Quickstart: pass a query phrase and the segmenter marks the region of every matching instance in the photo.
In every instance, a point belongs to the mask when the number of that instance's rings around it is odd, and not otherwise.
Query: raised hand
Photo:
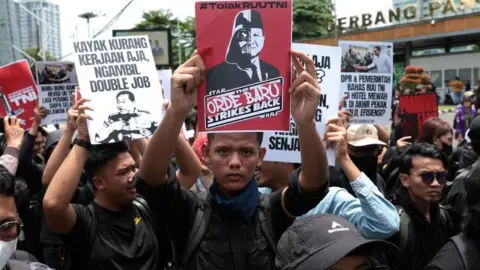
[[[46,117],[48,112],[46,108],[44,106],[40,106],[39,104],[39,100],[37,97],[36,101],[36,105],[34,111],[34,117],[31,119],[36,123],[34,124],[40,125],[41,121]]]
[[[327,146],[331,147],[335,147],[335,156],[337,161],[350,157],[348,155],[347,132],[347,131],[344,127],[339,125],[339,121],[332,121],[328,126],[325,136],[325,139],[327,143]]]
[[[13,147],[19,149],[22,143],[25,131],[23,128],[21,128],[19,119],[15,116],[9,117],[7,116],[3,119],[4,123],[4,127],[5,131],[4,132],[6,139],[7,146]]]
[[[412,143],[408,141],[411,140],[411,136],[407,136],[405,137],[400,138],[402,139],[397,140],[396,145],[399,148],[411,145]]]
[[[320,100],[320,88],[316,77],[316,73],[313,61],[309,56],[297,51],[291,51],[292,59],[296,70],[298,74],[297,78],[293,82],[289,91],[291,95],[291,113],[294,120],[297,125],[301,125],[310,123],[314,121],[314,117]],[[305,63],[305,68],[303,68],[301,62]]]
[[[89,120],[93,120],[94,119],[85,112],[88,111],[92,111],[94,110],[90,107],[83,104],[91,100],[87,99],[81,98],[76,104],[78,107],[78,111],[76,119],[76,124],[78,132],[78,137],[83,140],[88,141],[89,141],[89,136],[87,124],[86,120],[89,119]]]
[[[176,70],[172,76],[171,81],[171,100],[170,109],[186,117],[190,111],[197,103],[197,90],[204,78],[205,72],[205,66],[201,57],[194,52],[193,56],[189,59]]]
[[[75,97],[75,93],[73,93],[72,96],[72,106],[67,112],[67,129],[71,131],[75,131],[77,128],[76,124],[76,120],[78,116],[78,108],[77,101]]]

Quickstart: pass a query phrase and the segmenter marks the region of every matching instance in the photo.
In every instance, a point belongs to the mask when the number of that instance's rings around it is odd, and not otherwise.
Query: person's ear
[[[94,181],[92,181],[95,186],[97,190],[104,190],[106,185],[105,182],[105,180],[101,177],[99,177],[95,176],[92,180]]]
[[[210,146],[207,144],[206,144],[201,147],[203,153],[204,161],[205,164],[208,168],[211,164],[210,151]]]
[[[410,187],[409,176],[405,174],[400,174],[400,180],[401,182],[404,187],[408,188]]]
[[[266,154],[266,148],[262,147],[260,147],[259,155],[259,159],[257,161],[257,167],[260,167],[263,161]]]

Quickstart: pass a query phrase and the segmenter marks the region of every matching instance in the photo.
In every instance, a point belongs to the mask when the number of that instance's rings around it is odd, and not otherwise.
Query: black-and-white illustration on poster
[[[78,79],[74,62],[52,61],[47,62],[36,62],[36,68],[38,84],[40,85],[63,84],[69,84],[78,85]]]
[[[74,49],[76,56],[75,61],[79,78],[82,97],[91,99],[90,105],[95,111],[89,112],[94,120],[88,122],[90,140],[92,144],[103,144],[126,140],[133,140],[151,136],[161,120],[162,114],[162,105],[163,98],[159,78],[157,74],[149,41],[147,36],[139,36],[135,37],[122,37],[104,40],[74,41]]]

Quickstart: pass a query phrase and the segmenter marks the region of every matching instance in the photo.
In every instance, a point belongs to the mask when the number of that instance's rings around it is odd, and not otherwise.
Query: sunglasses
[[[15,221],[9,221],[2,223],[0,226],[0,240],[7,242],[13,241],[14,240],[18,238],[22,230],[23,225],[21,222]]]
[[[424,171],[419,173],[414,173],[414,175],[420,176],[422,180],[422,182],[428,185],[430,185],[436,178],[438,182],[438,183],[442,185],[445,185],[447,182],[448,177],[448,173],[444,171],[436,172],[428,171]]]

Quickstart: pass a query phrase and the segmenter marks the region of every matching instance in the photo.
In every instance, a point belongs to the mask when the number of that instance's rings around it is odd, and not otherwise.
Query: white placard
[[[42,121],[42,125],[56,124],[65,123],[67,122],[67,112],[70,108],[72,104],[72,95],[74,94],[76,86],[75,84],[57,84],[53,85],[38,85],[39,105],[45,107],[47,110],[47,115]]]
[[[94,119],[88,122],[90,139],[92,144],[110,143],[118,141],[144,138],[152,135],[162,118],[162,106],[163,98],[160,84],[148,38],[147,36],[130,36],[99,40],[74,41],[75,63],[79,80],[82,97],[92,99],[89,105],[95,109],[89,113]]]
[[[339,41],[339,45],[342,49],[342,59],[341,90],[340,97],[344,94],[348,94],[348,100],[344,103],[344,108],[352,113],[351,124],[366,124],[386,125],[390,122],[393,87],[393,43],[371,42],[347,41]]]
[[[321,96],[320,103],[315,118],[317,130],[322,137],[326,130],[326,123],[328,119],[337,117],[338,111],[340,84],[340,67],[341,49],[337,47],[293,43],[291,48],[305,53],[314,59],[317,74],[317,78],[321,88]],[[291,127],[289,133],[272,132],[265,132],[262,146],[267,149],[264,161],[271,161],[293,163],[301,163],[300,146],[296,127],[292,117],[291,120]],[[335,165],[335,153],[330,148],[327,152],[329,165]]]

